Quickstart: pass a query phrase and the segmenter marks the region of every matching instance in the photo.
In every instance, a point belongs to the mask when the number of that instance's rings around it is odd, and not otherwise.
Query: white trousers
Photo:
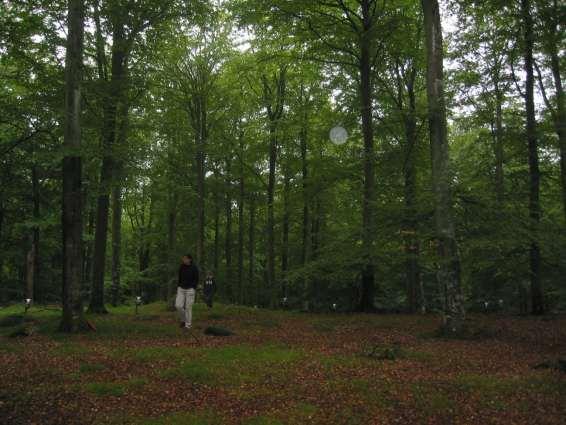
[[[175,306],[179,315],[180,321],[190,325],[192,324],[192,309],[195,299],[195,289],[192,288],[188,289],[184,289],[178,286]]]

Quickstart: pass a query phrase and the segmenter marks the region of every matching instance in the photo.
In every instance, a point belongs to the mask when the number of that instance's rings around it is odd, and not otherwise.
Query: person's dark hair
[[[193,258],[191,254],[185,254],[184,257],[189,258],[187,259],[193,260]]]

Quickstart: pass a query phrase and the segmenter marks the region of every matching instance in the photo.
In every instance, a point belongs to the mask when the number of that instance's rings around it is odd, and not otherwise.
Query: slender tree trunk
[[[3,266],[4,262],[4,257],[3,253],[4,253],[3,239],[4,235],[3,232],[4,216],[5,212],[4,205],[1,195],[0,198],[0,286],[1,290],[0,295],[0,303],[4,303],[8,298],[7,289],[7,285],[5,285],[3,280],[4,278],[4,272],[3,274],[4,268]]]
[[[404,121],[405,127],[406,148],[404,174],[404,187],[405,213],[404,221],[405,251],[406,259],[405,263],[408,307],[409,312],[413,313],[425,307],[422,303],[423,297],[421,293],[422,286],[419,259],[419,241],[417,233],[416,202],[416,161],[415,161],[417,145],[416,101],[414,89],[414,79],[407,84],[407,91],[409,99],[408,111]]]
[[[225,236],[225,249],[226,271],[226,285],[229,292],[229,297],[231,301],[234,301],[236,296],[236,291],[233,284],[232,271],[232,211],[231,168],[231,160],[226,158],[226,165],[225,188],[226,186],[225,201],[226,227]]]
[[[449,164],[445,99],[443,81],[443,47],[439,6],[437,0],[422,0],[426,38],[427,62],[427,90],[430,136],[432,156],[432,180],[435,208],[435,226],[439,252],[439,265],[437,277],[446,294],[445,319],[445,331],[452,333],[460,332],[464,324],[465,314],[460,275],[460,262],[457,242],[455,236],[455,230],[453,214],[453,203],[450,184],[451,180]]]
[[[561,170],[561,183],[562,187],[563,209],[564,215],[566,220],[566,104],[566,96],[563,87],[560,74],[560,62],[557,52],[554,50],[551,57],[551,66],[555,85],[557,106],[555,123],[556,131],[559,141],[560,162]]]
[[[313,202],[313,216],[311,222],[311,259],[316,260],[319,254],[321,221],[322,209],[321,201],[319,196],[316,196]],[[315,308],[320,298],[320,279],[316,276],[311,283],[310,294],[310,300]]]
[[[375,172],[374,168],[375,160],[372,112],[372,87],[371,74],[370,31],[372,26],[369,0],[362,0],[361,4],[363,21],[363,31],[360,41],[360,52],[359,71],[361,84],[360,89],[362,132],[364,147],[363,165],[364,169],[363,211],[362,230],[363,253],[361,277],[362,276],[361,298],[359,307],[361,311],[369,312],[374,310],[375,280],[373,253],[375,241]]]
[[[122,210],[122,190],[121,181],[123,177],[124,165],[124,158],[120,156],[115,159],[115,181],[112,187],[112,289],[111,293],[112,297],[112,305],[115,306],[119,303],[121,287],[121,248]],[[129,101],[125,100],[120,103],[118,110],[118,125],[117,144],[122,147],[127,146],[129,121],[128,117],[129,113]]]
[[[254,251],[255,243],[255,195],[252,193],[249,200],[249,223],[248,246],[248,271],[249,275],[248,279],[249,281],[248,283],[252,292],[254,298],[250,297],[250,300],[253,299],[253,302],[257,304],[259,299],[256,286],[254,277],[255,273],[255,249]]]
[[[33,290],[29,293],[31,294],[30,298],[35,299],[38,290],[40,277],[40,256],[39,250],[40,230],[38,225],[35,225],[33,229],[32,238],[32,249],[31,249],[33,257],[33,278],[31,283],[33,286]],[[33,216],[36,223],[40,220],[40,188],[37,167],[34,163],[32,167],[32,182],[33,204]]]
[[[503,94],[499,86],[498,78],[495,82],[496,117],[495,118],[495,180],[496,202],[499,211],[502,211],[504,199],[504,179],[503,162],[504,158],[503,143],[502,107],[503,101]]]
[[[270,128],[269,155],[269,173],[268,182],[267,205],[267,281],[268,279],[267,285],[270,296],[269,302],[272,309],[275,305],[275,298],[276,294],[275,281],[275,260],[274,217],[274,197],[276,176],[275,176],[277,153],[277,144],[275,123],[271,123]]]
[[[125,45],[126,41],[124,24],[120,22],[114,24],[112,54],[112,73],[107,95],[103,107],[103,155],[97,207],[93,267],[93,278],[89,313],[107,313],[104,303],[104,286],[106,255],[106,250],[108,230],[110,195],[112,185],[115,162],[113,155],[113,151],[116,139],[116,126],[118,106],[126,92],[125,87],[125,81],[127,73],[127,57]]]
[[[26,284],[25,297],[29,299],[34,300],[34,272],[35,254],[34,250],[33,241],[32,242],[31,247],[26,256]]]
[[[270,85],[266,76],[263,76],[263,95],[269,121],[269,169],[267,199],[267,282],[269,297],[269,305],[273,308],[276,304],[277,295],[275,267],[275,249],[274,228],[275,224],[274,215],[274,200],[276,176],[277,148],[277,138],[278,124],[283,115],[286,92],[286,67],[281,67],[278,74],[274,74],[274,86]]]
[[[284,172],[283,206],[282,239],[281,268],[283,281],[282,284],[282,295],[287,297],[287,286],[286,282],[287,276],[289,257],[289,230],[290,214],[289,207],[290,185],[290,178],[287,166]]]
[[[121,232],[122,210],[122,201],[121,188],[119,185],[115,185],[112,190],[112,305],[117,307],[120,296],[120,287],[121,251]]]
[[[218,272],[219,268],[219,261],[220,239],[220,221],[221,201],[220,192],[218,189],[215,194],[215,206],[214,215],[215,213],[214,222],[214,253],[213,264],[215,276]]]
[[[529,179],[529,210],[531,238],[530,245],[530,270],[532,309],[532,314],[544,314],[544,307],[543,292],[540,271],[540,249],[538,239],[538,234],[541,211],[540,204],[540,176],[538,152],[538,144],[536,132],[536,123],[534,99],[533,43],[534,45],[533,22],[531,14],[532,6],[530,0],[521,0],[521,11],[525,43],[524,58],[526,78],[525,89],[526,134],[528,145]]]
[[[238,286],[238,301],[241,305],[243,302],[243,296],[244,292],[243,287],[244,259],[244,212],[245,192],[244,169],[244,161],[243,156],[244,152],[243,147],[243,135],[240,138],[240,155],[239,159],[240,163],[239,194],[238,209]]]
[[[301,263],[303,268],[305,268],[309,260],[311,232],[309,201],[308,178],[308,165],[307,161],[308,143],[308,131],[307,133],[308,121],[307,114],[305,113],[303,124],[300,134],[300,147],[301,153],[302,175],[303,205],[302,231]],[[305,273],[305,277],[303,281],[303,295],[305,302],[304,309],[309,310],[308,298],[309,290],[309,280]]]
[[[84,252],[83,256],[84,260],[83,277],[83,282],[81,290],[86,291],[90,286],[92,275],[93,244],[92,241],[94,232],[95,216],[95,212],[93,207],[89,207],[87,228],[88,240],[84,245]]]
[[[172,276],[176,269],[176,262],[172,261],[173,258],[175,258],[176,236],[177,228],[177,194],[173,193],[171,196],[170,201],[168,216],[168,254],[170,266],[169,268]],[[167,286],[167,301],[171,300],[174,296],[175,285],[168,281]]]
[[[199,96],[197,112],[199,117],[196,127],[197,138],[196,143],[196,158],[197,180],[197,228],[197,261],[199,261],[202,269],[206,269],[205,260],[205,172],[205,146],[207,137],[206,132],[207,125],[206,120],[207,114],[205,101],[203,96]]]
[[[63,200],[62,213],[63,247],[62,318],[59,329],[65,332],[72,332],[78,329],[83,319],[83,308],[80,294],[82,273],[82,172],[80,152],[81,136],[80,116],[81,110],[81,96],[80,91],[82,75],[83,41],[84,16],[85,8],[84,2],[79,0],[68,0],[68,6],[67,25],[68,29],[65,66],[65,121],[64,144],[67,154],[63,160]]]

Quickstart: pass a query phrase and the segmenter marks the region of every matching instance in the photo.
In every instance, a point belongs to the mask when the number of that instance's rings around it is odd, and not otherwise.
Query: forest
[[[561,424],[566,416],[566,110],[564,88],[566,6],[557,0],[1,0],[0,7],[0,375],[0,422],[8,424],[182,424],[204,425],[357,424]],[[181,287],[182,258],[189,253],[201,272],[193,319],[178,324],[174,311]],[[202,304],[201,284],[210,272],[216,281],[215,303]]]
[[[226,302],[275,308],[283,306],[316,311],[451,312],[498,310],[537,314],[566,307],[566,260],[566,157],[564,92],[561,77],[564,67],[564,7],[557,1],[490,1],[454,0],[438,2],[357,0],[347,1],[234,0],[230,1],[2,1],[0,44],[1,77],[0,302],[76,303],[97,314],[136,295],[148,302],[172,297],[180,254],[191,252],[200,268],[216,273],[221,298]],[[331,141],[329,132],[345,129],[345,140]]]

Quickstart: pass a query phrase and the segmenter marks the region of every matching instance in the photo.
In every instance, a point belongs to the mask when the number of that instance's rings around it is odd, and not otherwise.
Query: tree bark
[[[215,276],[218,272],[219,268],[219,261],[220,239],[220,220],[221,202],[220,191],[216,189],[215,198],[215,206],[214,215],[215,213],[214,222],[214,243],[213,264]],[[216,176],[216,180],[220,180],[218,176]]]
[[[363,252],[361,277],[362,275],[361,296],[359,310],[367,312],[374,311],[375,282],[373,253],[375,241],[375,172],[374,168],[375,160],[372,109],[372,90],[370,40],[371,34],[370,30],[373,26],[369,0],[362,0],[361,4],[362,14],[363,31],[360,37],[360,59],[359,63],[361,112],[362,124],[362,134],[364,146],[364,154],[363,158],[364,176],[362,231],[362,240]]]
[[[104,284],[109,212],[109,201],[113,178],[115,163],[113,152],[116,139],[116,126],[118,106],[126,92],[125,82],[127,75],[127,50],[124,23],[119,19],[114,24],[113,33],[111,81],[108,85],[103,107],[103,126],[102,133],[103,157],[97,204],[93,267],[93,277],[89,312],[102,314],[107,313],[104,303]]]
[[[84,248],[83,261],[84,265],[83,272],[83,281],[81,290],[86,291],[90,286],[92,275],[93,244],[92,238],[93,239],[95,220],[95,212],[93,207],[89,207],[88,212],[88,220],[87,227],[88,241],[83,244]]]
[[[288,167],[285,167],[284,174],[283,203],[283,212],[282,235],[281,261],[282,283],[282,295],[286,297],[287,293],[286,275],[288,270],[289,246],[289,230],[290,214],[289,207],[290,185],[290,179]]]
[[[309,260],[311,231],[309,202],[308,173],[308,164],[307,160],[308,146],[308,117],[305,105],[305,112],[303,118],[303,125],[299,136],[300,142],[302,177],[303,203],[302,226],[301,266],[305,268]],[[303,295],[305,302],[304,309],[309,310],[308,300],[309,288],[309,280],[305,273],[305,277],[303,281]]]
[[[68,6],[67,25],[68,29],[65,66],[65,122],[64,143],[67,153],[63,160],[63,197],[62,214],[63,248],[62,318],[59,328],[65,332],[72,332],[78,329],[83,319],[83,309],[80,295],[82,272],[82,172],[80,152],[81,138],[80,114],[81,110],[81,95],[80,91],[82,75],[84,15],[85,9],[84,1],[79,0],[68,0]]]
[[[255,210],[256,206],[255,201],[255,195],[252,193],[249,200],[249,223],[248,246],[248,272],[249,276],[248,278],[250,287],[253,295],[253,301],[256,305],[259,301],[259,297],[258,295],[254,277],[255,273],[255,249],[254,251],[255,243]]]
[[[536,123],[534,97],[533,44],[534,46],[533,21],[531,14],[531,0],[521,0],[521,14],[524,34],[524,66],[526,75],[525,90],[525,107],[526,133],[528,145],[529,181],[529,210],[531,238],[529,256],[532,305],[532,314],[544,314],[544,307],[543,292],[540,271],[540,249],[538,239],[539,224],[541,212],[540,203],[540,176],[538,152],[538,144],[536,132]]]
[[[238,212],[238,277],[237,281],[238,295],[237,300],[242,305],[244,292],[243,285],[244,261],[244,213],[245,191],[244,168],[244,160],[243,137],[241,134],[240,139],[240,153],[239,157],[240,165],[239,191]]]
[[[497,71],[497,76],[494,81],[495,91],[496,112],[495,123],[495,184],[496,200],[498,211],[502,211],[504,204],[504,178],[503,163],[504,159],[503,140],[503,121],[502,114],[503,94],[499,85],[499,71]]]
[[[195,108],[198,115],[198,120],[194,124],[196,132],[196,158],[197,180],[197,244],[197,261],[199,261],[202,269],[205,269],[205,190],[205,147],[207,136],[207,113],[205,100],[205,96],[197,96],[197,101],[198,107]]]
[[[273,86],[271,86],[266,76],[262,76],[263,82],[263,96],[269,122],[269,169],[267,199],[267,284],[269,295],[269,303],[272,308],[276,305],[277,294],[275,268],[274,209],[274,197],[275,191],[277,152],[277,134],[279,122],[283,115],[283,109],[285,101],[286,89],[286,67],[281,67],[278,74],[274,74],[273,82]]]
[[[39,250],[40,232],[39,225],[37,224],[40,219],[40,185],[38,175],[37,166],[35,163],[32,167],[32,183],[33,205],[33,216],[35,223],[32,234],[32,249],[31,249],[33,257],[33,278],[31,283],[33,287],[30,298],[34,299],[37,294],[37,289],[39,285],[40,273],[40,256]]]
[[[120,155],[115,161],[115,181],[112,188],[112,289],[111,293],[112,297],[112,305],[115,306],[119,303],[121,287],[121,248],[122,210],[122,188],[121,181],[123,177],[124,165],[124,158]],[[129,102],[123,101],[118,109],[119,119],[117,141],[118,145],[122,146],[126,146],[127,142],[129,106]]]
[[[173,193],[170,198],[170,202],[168,216],[168,256],[170,264],[170,267],[169,267],[171,275],[174,275],[176,268],[176,263],[171,260],[175,257],[176,238],[177,226],[177,197],[176,193]],[[175,289],[175,285],[172,285],[168,280],[167,287],[167,292],[166,294],[168,302],[173,298]]]
[[[121,188],[119,185],[115,185],[112,190],[112,306],[118,306],[120,295],[121,250],[121,232],[122,210],[122,199]]]
[[[25,298],[35,300],[34,295],[34,273],[35,253],[34,246],[32,241],[31,247],[26,256],[26,283]]]
[[[406,145],[404,173],[404,197],[405,203],[404,226],[405,252],[406,258],[405,262],[408,308],[409,312],[413,313],[419,310],[424,311],[425,306],[423,302],[424,298],[422,291],[422,286],[419,259],[419,240],[417,235],[416,186],[416,163],[415,159],[418,140],[417,135],[416,100],[414,88],[414,84],[416,76],[415,70],[412,70],[412,80],[407,82],[408,108],[404,121]]]
[[[231,176],[231,161],[228,157],[226,160],[226,168],[225,185],[226,189],[225,196],[225,210],[226,220],[225,243],[226,278],[226,282],[225,283],[229,293],[229,299],[234,302],[236,293],[233,283],[232,270],[232,196],[231,183],[232,185]]]
[[[275,283],[275,251],[274,228],[275,223],[274,216],[274,203],[275,181],[276,179],[275,174],[277,154],[277,145],[275,124],[271,123],[270,128],[269,157],[269,168],[267,206],[267,281],[267,285],[270,295],[269,303],[271,307],[275,307],[275,298],[276,294]]]
[[[453,203],[450,184],[451,180],[449,165],[445,98],[443,80],[443,47],[439,6],[438,0],[422,0],[426,40],[427,62],[427,89],[429,125],[432,159],[432,181],[435,209],[435,228],[439,251],[439,261],[437,277],[446,294],[445,317],[445,330],[450,333],[457,333],[463,328],[465,316],[464,302],[462,293],[460,271],[460,261],[455,232],[453,213]]]

